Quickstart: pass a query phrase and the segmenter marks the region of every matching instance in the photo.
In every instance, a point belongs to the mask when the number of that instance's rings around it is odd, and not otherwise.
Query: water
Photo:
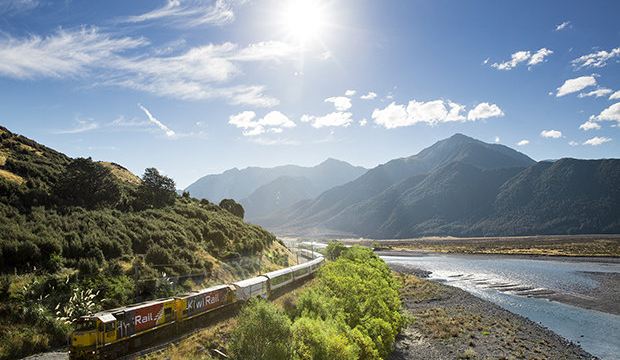
[[[578,296],[587,296],[588,290],[597,287],[597,282],[581,272],[607,272],[620,273],[620,264],[599,262],[545,260],[521,258],[512,258],[488,255],[442,255],[438,254],[406,257],[388,256],[382,258],[387,262],[409,266],[432,272],[430,278],[447,282],[449,284],[463,289],[479,297],[492,302],[514,313],[521,315],[541,324],[569,340],[580,344],[584,350],[603,359],[620,359],[620,316],[573,306],[545,299],[545,295],[566,293]]]

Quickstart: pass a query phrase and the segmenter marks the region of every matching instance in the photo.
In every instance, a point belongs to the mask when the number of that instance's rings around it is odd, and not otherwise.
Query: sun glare
[[[325,16],[321,2],[318,0],[289,0],[285,7],[282,20],[286,33],[293,39],[301,43],[305,43],[316,39],[320,36],[325,24]]]

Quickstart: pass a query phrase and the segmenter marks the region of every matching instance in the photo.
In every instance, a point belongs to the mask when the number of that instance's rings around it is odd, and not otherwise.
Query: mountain
[[[285,208],[301,200],[315,197],[322,192],[335,186],[343,184],[356,178],[363,174],[367,169],[331,158],[313,167],[304,167],[292,165],[288,165],[271,168],[248,167],[242,170],[234,169],[228,170],[221,174],[208,175],[198,180],[185,189],[193,196],[217,202],[224,198],[232,198],[241,202],[246,210],[246,217],[251,220],[263,217],[271,213]]]
[[[265,219],[262,224],[279,232],[311,235],[333,234],[379,238],[402,238],[426,235],[498,235],[619,232],[620,197],[617,185],[620,181],[620,160],[585,160],[563,159],[552,162],[536,162],[525,155],[505,146],[485,143],[457,133],[408,158],[396,159],[370,170],[356,180],[326,191],[313,200],[300,202]]]
[[[494,144],[488,144],[461,134],[456,134],[450,138],[440,141],[417,154],[406,158],[399,158],[373,168],[355,180],[324,192],[314,200],[299,207],[288,209],[284,212],[276,214],[264,222],[265,226],[278,228],[282,225],[291,228],[323,227],[324,224],[348,208],[368,200],[400,182],[413,176],[427,174],[455,161],[487,169],[519,167],[525,168],[536,162],[523,154],[502,145]]]

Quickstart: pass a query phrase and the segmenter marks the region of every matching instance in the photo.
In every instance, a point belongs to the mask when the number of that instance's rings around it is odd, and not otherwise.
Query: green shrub
[[[375,359],[386,358],[390,353],[397,335],[404,323],[398,289],[400,285],[387,265],[369,249],[355,246],[341,251],[337,260],[328,263],[321,268],[314,285],[299,296],[296,312],[298,317],[311,319],[322,322],[324,327],[329,327],[330,322],[343,323],[344,329],[339,330],[358,348],[358,359]]]
[[[291,322],[287,316],[272,304],[262,300],[251,300],[242,310],[239,316],[239,322],[232,334],[230,348],[232,354],[235,359],[246,360],[289,360],[291,357]]]
[[[244,218],[244,209],[241,204],[238,203],[232,199],[224,199],[220,202],[219,206],[224,209],[228,211],[234,215],[242,219]]]
[[[324,321],[305,317],[301,317],[295,321],[292,327],[294,355],[293,353],[293,359],[298,360],[352,360],[359,359],[359,347],[346,335],[346,326],[338,326],[332,321]]]

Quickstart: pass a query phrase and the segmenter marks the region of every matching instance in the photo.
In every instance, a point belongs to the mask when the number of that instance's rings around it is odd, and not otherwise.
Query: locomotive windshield
[[[95,330],[96,328],[96,321],[91,319],[79,319],[76,323],[75,331],[86,331]]]

